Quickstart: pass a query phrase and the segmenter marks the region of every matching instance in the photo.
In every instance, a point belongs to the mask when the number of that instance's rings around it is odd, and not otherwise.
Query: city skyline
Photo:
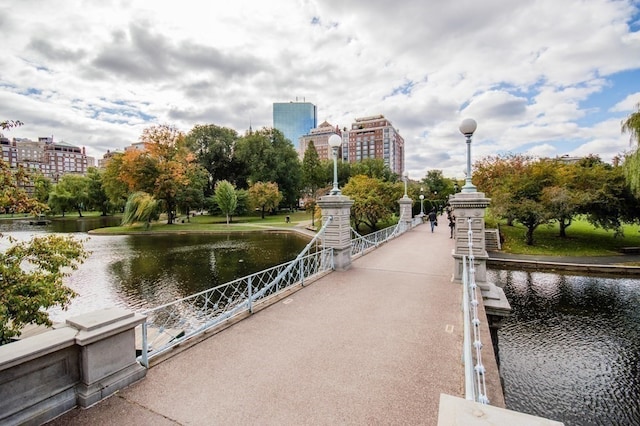
[[[4,40],[0,80],[0,120],[20,120],[26,125],[2,133],[9,138],[49,136],[87,149],[87,154],[98,159],[108,150],[122,149],[137,140],[145,127],[170,123],[187,133],[195,124],[215,124],[239,131],[272,126],[272,104],[303,99],[317,106],[317,120],[347,128],[357,117],[382,114],[393,122],[405,141],[405,164],[411,179],[421,179],[428,170],[439,169],[448,177],[463,178],[466,145],[457,125],[468,116],[479,122],[472,146],[472,159],[509,152],[553,157],[598,154],[605,162],[631,148],[628,135],[621,135],[620,124],[640,100],[640,4],[639,0],[541,1],[515,4],[507,0],[480,2],[456,0],[447,4],[411,0],[398,7],[395,2],[283,1],[264,2],[243,0],[229,4],[202,5],[195,2],[106,1],[97,3],[75,0],[59,3],[9,0],[0,7],[0,34]]]

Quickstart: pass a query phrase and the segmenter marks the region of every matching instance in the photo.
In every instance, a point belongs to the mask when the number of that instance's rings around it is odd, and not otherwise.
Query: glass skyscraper
[[[286,103],[273,103],[273,127],[283,133],[285,137],[291,141],[297,150],[299,147],[299,138],[309,133],[310,130],[317,127],[317,111],[316,106],[311,103],[303,102],[290,102]]]

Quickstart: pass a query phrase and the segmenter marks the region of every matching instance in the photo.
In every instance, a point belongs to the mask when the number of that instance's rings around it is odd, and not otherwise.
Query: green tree
[[[637,111],[630,114],[626,119],[622,121],[621,125],[621,129],[622,133],[629,133],[632,142],[634,142],[640,146],[640,102],[636,106]]]
[[[240,169],[238,162],[234,154],[235,145],[239,137],[235,130],[210,124],[211,125],[196,125],[192,129],[186,136],[186,143],[189,149],[195,153],[197,160],[202,167],[207,170],[212,179],[210,180],[211,186],[215,182],[221,180],[226,180],[230,182],[237,182]],[[209,196],[213,194],[214,188],[208,185],[204,196]]]
[[[146,230],[148,230],[151,226],[151,221],[159,219],[159,207],[157,202],[152,195],[139,191],[134,193],[129,197],[125,207],[122,222],[122,226],[131,225],[138,222],[143,222]]]
[[[324,168],[323,168],[313,141],[311,141],[308,146],[304,154],[302,165],[302,182],[305,189],[305,207],[311,211],[312,226],[315,226],[316,197],[319,188],[326,185],[327,182]]]
[[[37,201],[45,205],[48,201],[50,192],[52,191],[53,185],[51,180],[40,173],[37,173],[33,178],[34,192],[34,196]]]
[[[275,129],[267,128],[247,134],[237,141],[235,155],[244,174],[239,180],[243,180],[251,184],[257,182],[275,182],[283,196],[284,202],[291,208],[297,206],[300,193],[302,176],[300,160],[296,151],[291,142],[287,140],[281,132]]]
[[[234,186],[226,180],[223,180],[216,183],[215,190],[215,199],[218,207],[222,213],[226,215],[226,220],[228,226],[231,218],[230,217],[234,213],[238,203],[238,198]]]
[[[393,173],[388,165],[384,161],[382,158],[367,158],[351,164],[350,169],[351,176],[364,175],[372,178],[376,178],[386,182],[393,182],[397,181],[397,175]]]
[[[65,174],[60,179],[58,183],[54,185],[52,192],[50,193],[49,204],[53,210],[61,210],[64,216],[65,211],[75,209],[78,213],[79,217],[82,217],[82,212],[85,208],[89,200],[89,179],[81,175],[69,174]]]
[[[378,222],[382,220],[388,220],[393,214],[396,209],[397,200],[402,196],[403,190],[399,184],[393,184],[389,182],[385,182],[378,178],[370,177],[363,175],[357,175],[352,177],[342,190],[343,194],[352,198],[354,202],[351,211],[351,217],[354,222],[354,228],[359,231],[362,224],[366,225],[372,230],[376,230]]]
[[[272,182],[257,182],[249,188],[248,193],[250,206],[261,210],[261,218],[264,219],[265,211],[272,211],[276,209],[283,198],[282,194],[280,192],[276,183]]]
[[[625,178],[636,197],[640,197],[640,120],[640,102],[636,106],[637,110],[629,115],[626,119],[622,121],[621,126],[622,133],[629,133],[631,142],[637,144],[633,151],[625,156],[625,160],[623,165]]]
[[[58,305],[64,309],[75,294],[73,290],[63,285],[63,278],[69,275],[88,255],[81,242],[70,237],[55,235],[49,235],[44,237],[36,237],[28,241],[13,243],[10,247],[0,253],[0,344],[8,343],[14,336],[19,336],[22,328],[27,324],[52,325],[46,309]]]
[[[111,205],[103,184],[103,178],[104,172],[94,167],[88,168],[86,177],[88,181],[87,202],[87,207],[92,210],[97,210],[101,212],[102,216],[105,216],[109,213]]]

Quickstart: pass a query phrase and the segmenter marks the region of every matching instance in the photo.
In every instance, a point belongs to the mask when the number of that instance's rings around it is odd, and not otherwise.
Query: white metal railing
[[[334,269],[333,248],[322,248],[317,245],[314,253],[308,253],[324,233],[328,224],[333,219],[329,218],[316,235],[294,260],[235,280],[178,300],[144,311],[147,320],[141,325],[142,348],[138,361],[148,369],[150,359],[167,351],[174,346],[203,333],[242,312],[252,312],[255,303],[294,285],[303,284],[307,280]]]
[[[381,244],[401,234],[415,226],[421,223],[414,220],[409,224],[403,221],[400,221],[395,225],[385,228],[364,236],[360,234],[353,228],[351,228],[352,234],[356,236],[351,241],[351,254],[352,258],[361,256],[371,249],[377,247]]]
[[[465,396],[467,400],[472,400],[484,404],[490,404],[487,395],[485,376],[485,368],[482,362],[482,344],[480,334],[480,320],[478,314],[478,291],[475,279],[475,271],[473,249],[473,232],[471,228],[472,219],[468,219],[469,230],[468,231],[468,248],[469,252],[468,256],[463,256],[463,272],[462,276],[463,294],[463,301],[462,299],[464,322],[463,351],[463,356],[465,375]],[[473,332],[473,342],[471,335]]]

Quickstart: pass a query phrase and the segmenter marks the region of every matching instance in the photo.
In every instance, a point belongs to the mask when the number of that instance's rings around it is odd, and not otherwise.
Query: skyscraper
[[[285,137],[291,141],[298,151],[300,137],[309,133],[311,129],[316,128],[317,124],[317,113],[316,106],[309,102],[297,102],[279,103],[273,103],[273,127],[283,133]]]

